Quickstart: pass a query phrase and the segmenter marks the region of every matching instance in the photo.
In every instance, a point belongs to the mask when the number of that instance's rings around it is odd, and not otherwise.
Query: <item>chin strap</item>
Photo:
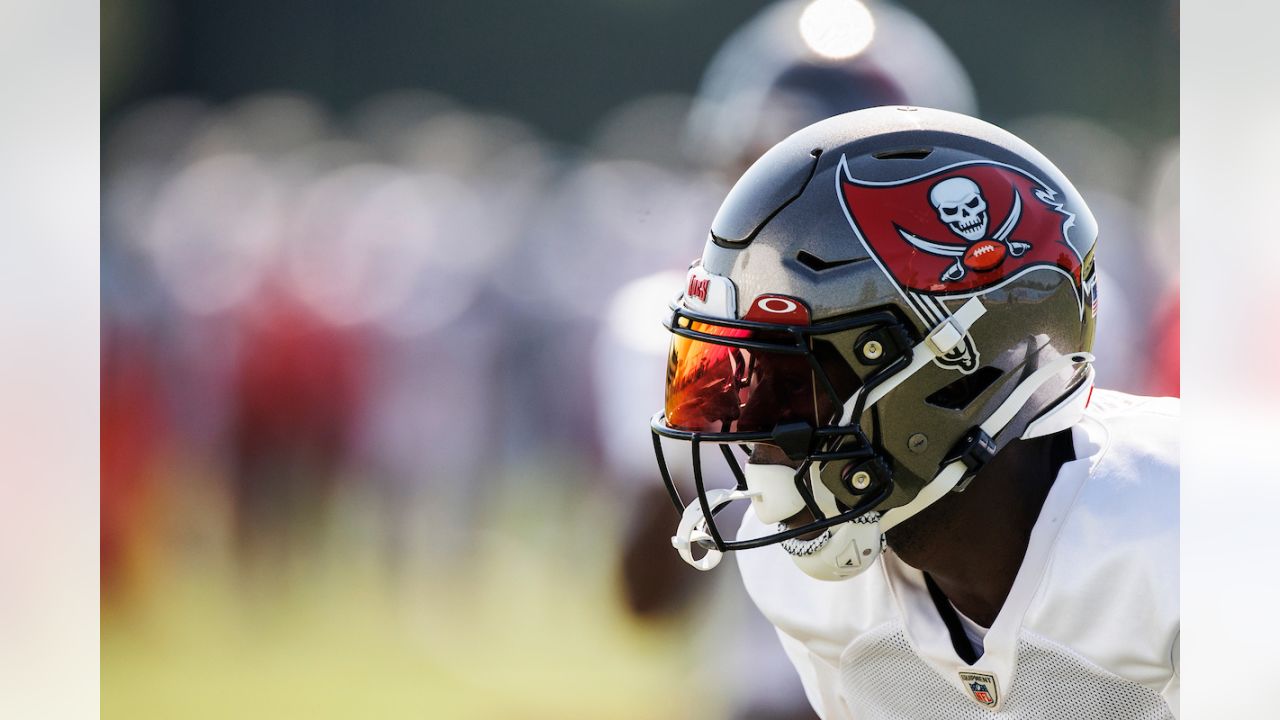
[[[964,338],[973,324],[986,313],[986,308],[977,297],[973,297],[931,331],[922,342],[918,343],[912,350],[912,358],[908,366],[876,385],[867,396],[864,409],[869,408],[936,358],[944,356],[958,345]],[[844,405],[840,422],[841,426],[850,424],[862,392],[860,388]]]
[[[1094,361],[1094,356],[1086,351],[1058,357],[1042,366],[1021,382],[991,416],[979,426],[977,439],[984,437],[989,441],[1005,428],[1042,385],[1068,367]],[[881,529],[887,531],[918,513],[953,489],[971,468],[962,457],[951,462],[907,504],[884,512],[881,518]],[[1037,421],[1041,423],[1038,429],[1053,428],[1070,417],[1073,423],[1083,411],[1084,403],[1078,401],[1081,396],[1087,401],[1087,389],[1083,395],[1078,389]],[[1086,386],[1092,387],[1092,367]],[[1035,427],[1034,423],[1028,426],[1028,432]],[[1024,432],[1023,437],[1035,437]]]

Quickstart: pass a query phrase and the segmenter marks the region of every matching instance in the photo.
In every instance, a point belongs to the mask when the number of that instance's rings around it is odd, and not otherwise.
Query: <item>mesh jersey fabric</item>
[[[845,652],[841,682],[849,716],[863,720],[1112,720],[1173,720],[1174,716],[1160,694],[1144,686],[1112,674],[1058,644],[1024,631],[1019,637],[1017,674],[999,713],[980,706],[918,657],[899,623],[890,622],[882,625],[856,639]]]
[[[1077,459],[1064,465],[1041,511],[1013,588],[984,640],[984,654],[971,666],[956,654],[949,631],[927,589],[923,572],[906,565],[889,548],[868,572],[843,582],[825,583],[806,577],[776,545],[738,553],[736,559],[749,595],[773,625],[816,710],[824,718],[1053,718],[1135,720],[1178,717],[1178,401],[1144,398],[1099,389],[1081,423],[1072,429]],[[986,707],[962,673],[977,673],[993,679],[995,708]],[[748,509],[739,538],[756,537],[769,531]]]

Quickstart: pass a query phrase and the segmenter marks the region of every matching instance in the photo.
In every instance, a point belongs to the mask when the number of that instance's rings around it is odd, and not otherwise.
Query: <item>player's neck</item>
[[[1017,575],[1039,512],[1062,463],[1072,458],[1069,431],[1048,437],[1016,442],[1004,449],[970,484],[964,492],[952,494],[935,505],[934,517],[923,517],[932,507],[913,520],[921,520],[920,529],[928,528],[928,534],[894,549],[904,562],[929,574],[961,613],[988,628],[1000,611]]]

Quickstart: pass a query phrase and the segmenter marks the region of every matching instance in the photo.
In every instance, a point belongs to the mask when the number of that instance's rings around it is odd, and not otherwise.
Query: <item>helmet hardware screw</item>
[[[868,359],[875,360],[881,357],[883,353],[883,348],[880,342],[875,340],[871,340],[863,345],[862,354]]]
[[[917,433],[910,436],[908,440],[908,447],[913,452],[919,453],[926,449],[928,441],[926,436],[921,433]]]
[[[850,483],[854,489],[861,490],[867,489],[871,483],[871,477],[869,473],[865,471],[858,471],[853,474],[850,479]]]

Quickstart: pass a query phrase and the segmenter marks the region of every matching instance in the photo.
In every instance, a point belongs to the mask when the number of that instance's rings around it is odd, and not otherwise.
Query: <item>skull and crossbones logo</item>
[[[977,183],[966,177],[951,177],[937,184],[930,191],[929,197],[931,203],[937,211],[939,219],[950,227],[953,232],[971,242],[982,240],[985,236],[988,224],[987,204]]]
[[[1029,243],[1009,240],[1008,236],[1016,226],[1021,214],[1021,197],[1015,188],[1012,208],[1004,223],[988,239],[989,219],[989,206],[980,186],[969,177],[953,176],[937,183],[929,190],[929,200],[941,222],[968,244],[958,245],[930,241],[900,229],[901,236],[918,249],[931,254],[954,258],[955,264],[943,272],[940,279],[944,282],[952,282],[963,278],[968,270],[984,272],[998,266],[1006,254],[1019,257],[1032,247]]]

